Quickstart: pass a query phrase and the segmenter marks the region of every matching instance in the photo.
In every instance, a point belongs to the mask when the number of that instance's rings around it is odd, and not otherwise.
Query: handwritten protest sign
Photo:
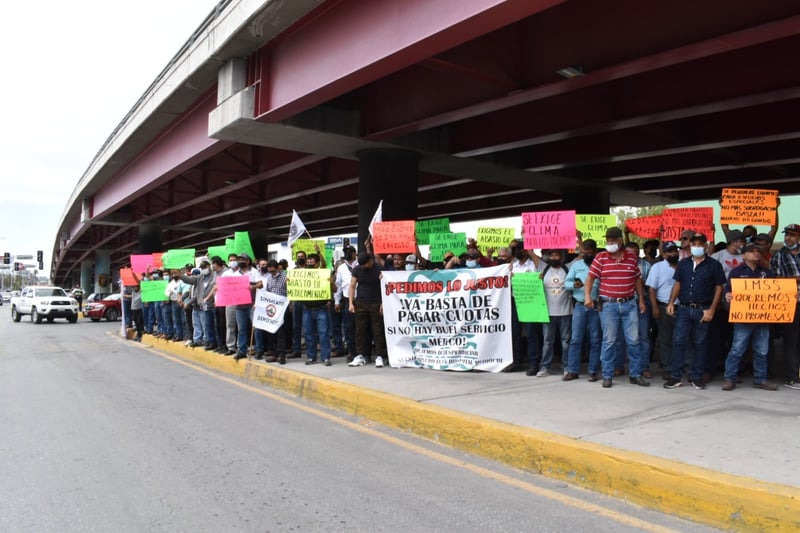
[[[543,283],[539,273],[533,272],[522,272],[514,274],[511,281],[512,289],[512,293],[520,322],[549,323],[549,315]]]
[[[124,286],[134,286],[139,285],[133,275],[133,270],[130,268],[120,268],[120,274],[121,284]]]
[[[458,233],[443,233],[430,235],[430,246],[429,250],[430,256],[430,260],[435,262],[442,261],[445,253],[449,251],[457,256],[466,252],[466,232],[460,232]]]
[[[255,328],[267,331],[275,334],[284,322],[284,317],[289,301],[287,297],[270,292],[263,289],[256,290],[256,300],[254,304],[253,321],[253,325]]]
[[[258,259],[255,255],[251,243],[249,232],[245,231],[246,232],[234,232],[234,243],[235,253],[240,254],[247,253],[250,258],[254,261]]]
[[[190,264],[194,266],[195,262],[195,249],[171,249],[167,251],[166,259],[163,263],[164,268],[177,269],[183,268],[185,265]]]
[[[510,288],[508,265],[476,269],[458,269],[419,271],[386,271],[382,273],[381,290],[383,297],[383,313],[389,362],[393,368],[407,367],[462,371],[477,370],[498,372],[512,363]]]
[[[143,254],[139,255],[130,255],[130,261],[131,267],[133,271],[140,275],[147,272],[149,266],[152,271],[154,266],[153,255],[151,254]]]
[[[746,224],[771,226],[775,224],[778,202],[779,191],[775,190],[750,189],[738,188],[723,188],[720,203],[720,223],[725,224]]]
[[[575,210],[567,211],[527,212],[522,214],[525,249],[531,250],[535,248],[546,249],[571,249],[575,247],[576,241]]]
[[[507,247],[510,241],[514,239],[514,229],[505,227],[478,227],[476,238],[476,242],[479,249],[484,253],[488,248],[492,248],[496,249],[502,247]]]
[[[227,247],[223,245],[218,246],[208,246],[208,255],[209,261],[215,256],[219,257],[227,264],[228,252]]]
[[[293,242],[291,247],[292,253],[292,257],[295,258],[298,251],[302,251],[306,253],[306,255],[313,253],[317,253],[315,247],[315,243],[321,252],[319,253],[324,253],[325,244],[326,244],[324,240],[298,239]]]
[[[731,278],[732,298],[730,308],[729,321],[739,323],[793,323],[796,306],[797,283],[794,279],[758,278]]]
[[[416,236],[418,244],[430,244],[430,234],[439,234],[450,233],[450,224],[449,217],[448,217],[434,219],[418,220],[415,225]]]
[[[705,234],[709,242],[713,242],[714,238],[713,223],[713,208],[709,207],[699,207],[695,208],[668,208],[663,210],[662,215],[662,223],[664,227],[663,241],[679,241],[681,232],[687,229],[691,229],[696,233],[701,233]]]
[[[596,241],[599,248],[605,248],[605,232],[610,227],[614,227],[618,224],[616,215],[610,214],[576,214],[576,229],[582,233],[582,240],[592,239]]]
[[[326,300],[331,298],[330,271],[327,269],[290,269],[287,274],[287,293],[289,300],[296,301]]]
[[[662,215],[651,215],[642,217],[627,219],[625,222],[626,229],[632,233],[644,239],[660,239],[660,230],[662,223]]]
[[[233,276],[225,276],[217,277],[216,283],[217,289],[215,296],[215,303],[217,307],[247,304],[252,303],[252,297],[249,285],[249,276],[244,276],[235,275]]]
[[[415,250],[415,220],[393,220],[389,221],[375,222],[373,226],[373,249],[375,253],[385,254],[388,253],[413,253]]]
[[[169,299],[165,292],[168,284],[168,280],[143,280],[140,285],[141,289],[142,302],[153,302],[166,301]]]

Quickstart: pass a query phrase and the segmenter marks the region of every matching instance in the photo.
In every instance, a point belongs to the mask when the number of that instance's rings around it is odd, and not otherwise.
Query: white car
[[[78,316],[78,304],[76,300],[67,295],[63,288],[50,286],[29,286],[23,288],[19,296],[12,297],[10,302],[12,319],[15,323],[20,321],[23,315],[30,315],[33,323],[40,324],[44,318],[50,323],[56,318],[65,318],[71,323],[77,322]]]

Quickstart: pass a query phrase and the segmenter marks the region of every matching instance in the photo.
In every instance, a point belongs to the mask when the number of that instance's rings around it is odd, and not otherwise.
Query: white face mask
[[[606,249],[609,253],[613,254],[619,251],[619,244],[614,243],[612,244],[608,244],[606,245]]]
[[[784,243],[785,247],[789,249],[789,250],[793,250],[797,248],[800,244],[798,243],[793,244],[791,245],[789,244],[785,241]]]
[[[229,261],[228,266],[233,269],[238,267],[238,261],[234,260],[233,261]]]
[[[699,247],[695,246],[691,246],[690,249],[691,253],[693,257],[701,257],[705,255],[705,248],[701,246]]]
[[[473,260],[467,260],[465,264],[466,267],[469,268],[475,268],[477,265],[477,261]]]
[[[405,270],[407,271],[411,271],[415,270],[415,265],[413,264],[406,264],[405,266]]]
[[[205,275],[204,276],[209,274],[209,269],[205,268],[206,269],[201,269],[201,275]]]

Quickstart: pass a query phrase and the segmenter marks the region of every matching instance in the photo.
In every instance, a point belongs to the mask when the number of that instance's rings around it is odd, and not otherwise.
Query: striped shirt
[[[597,254],[589,270],[589,274],[601,282],[600,286],[599,295],[606,298],[625,298],[633,296],[636,290],[636,282],[641,276],[637,256],[629,250],[624,249],[624,254],[618,262],[606,251],[602,251]]]
[[[784,247],[773,255],[770,261],[770,268],[776,277],[782,278],[795,277],[795,278],[800,277],[800,254],[792,254],[788,248]]]

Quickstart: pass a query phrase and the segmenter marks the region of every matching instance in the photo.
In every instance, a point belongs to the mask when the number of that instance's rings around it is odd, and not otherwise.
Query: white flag
[[[288,246],[291,247],[292,243],[302,236],[307,230],[305,226],[294,209],[289,230],[288,241]]]
[[[381,200],[373,217],[369,225],[369,232],[371,236],[373,233],[373,225],[377,222],[382,222],[382,200]]]

